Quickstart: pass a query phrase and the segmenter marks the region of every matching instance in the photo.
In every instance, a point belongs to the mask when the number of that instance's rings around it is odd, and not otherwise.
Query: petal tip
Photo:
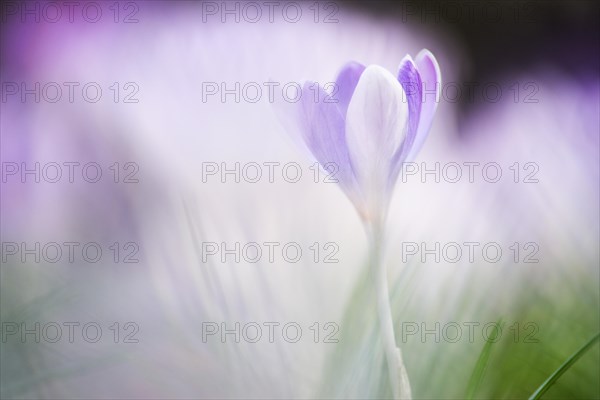
[[[342,67],[342,70],[349,68],[354,69],[361,69],[365,68],[364,65],[354,60],[352,60],[348,62]]]
[[[399,69],[400,69],[407,64],[411,64],[414,66],[415,66],[415,62],[410,54],[406,54],[402,59],[400,63]]]
[[[421,66],[425,63],[429,63],[435,72],[436,77],[436,81],[441,83],[441,73],[440,69],[439,64],[436,58],[430,50],[424,47],[418,54],[416,58],[417,65]]]
[[[344,76],[349,74],[354,75],[354,76],[359,75],[364,71],[365,67],[364,65],[356,61],[353,60],[348,62],[338,71],[337,78],[337,80],[339,80],[344,77]]]
[[[387,80],[394,80],[394,78],[392,74],[385,68],[381,66],[374,64],[370,64],[372,65],[367,66],[364,71],[361,77],[361,78],[366,77],[376,76],[380,78],[383,78]]]

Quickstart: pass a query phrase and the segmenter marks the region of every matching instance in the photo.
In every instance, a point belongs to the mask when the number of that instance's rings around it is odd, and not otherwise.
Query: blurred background
[[[284,85],[310,80],[331,83],[347,61],[381,65],[395,74],[402,57],[429,48],[439,62],[444,85],[430,134],[416,161],[417,173],[400,175],[391,206],[384,245],[397,342],[402,351],[415,399],[527,398],[558,368],[600,330],[599,113],[599,4],[593,1],[396,1],[248,2],[131,1],[115,2],[4,2],[0,17],[1,259],[0,276],[0,397],[4,399],[381,398],[391,398],[368,271],[367,239],[353,206],[335,183],[328,183],[310,155],[292,139],[264,83],[275,82],[278,95]],[[600,351],[597,342],[545,393],[544,398],[600,398]],[[457,261],[440,249],[456,242],[464,253]],[[479,250],[489,243],[503,253],[491,261]],[[463,175],[456,183],[442,171],[458,164]],[[479,244],[471,261],[464,242]],[[256,183],[252,178],[257,164],[263,176]],[[271,262],[267,243],[277,243]],[[493,165],[492,180],[481,169]],[[439,163],[440,174],[426,174]],[[477,162],[473,180],[466,173]],[[255,102],[255,87],[263,91]]]

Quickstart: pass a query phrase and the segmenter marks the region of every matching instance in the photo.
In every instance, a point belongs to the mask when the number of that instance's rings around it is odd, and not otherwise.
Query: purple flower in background
[[[322,88],[310,81],[304,84],[300,101],[294,104],[295,122],[299,128],[302,138],[319,163],[326,169],[330,162],[339,168],[335,177],[366,223],[379,222],[384,217],[396,180],[404,162],[413,160],[426,138],[436,110],[438,93],[441,80],[439,67],[433,55],[427,50],[422,50],[414,60],[408,55],[401,61],[397,78],[380,66],[372,65],[367,67],[353,62],[346,65],[339,74],[334,87],[336,91],[330,95]],[[423,89],[427,89],[428,97],[423,95]],[[317,86],[318,96],[313,92]]]

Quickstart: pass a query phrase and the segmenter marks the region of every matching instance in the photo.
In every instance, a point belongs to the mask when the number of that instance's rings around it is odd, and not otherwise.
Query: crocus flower
[[[334,92],[330,94],[310,80],[303,85],[301,100],[293,104],[293,121],[307,146],[319,163],[325,168],[332,163],[337,166],[336,177],[341,187],[353,203],[365,223],[382,222],[397,178],[404,162],[413,160],[425,141],[437,107],[437,101],[441,80],[439,67],[435,58],[428,50],[422,50],[414,60],[408,55],[402,60],[396,77],[380,66],[372,65],[367,67],[355,62],[348,63],[337,76]],[[314,92],[317,86],[318,96]]]
[[[383,227],[390,199],[399,173],[404,162],[413,159],[424,143],[437,107],[438,92],[441,81],[439,66],[433,55],[428,50],[422,50],[414,62],[409,54],[402,60],[396,77],[382,67],[374,65],[366,67],[354,62],[346,65],[339,74],[331,94],[313,82],[305,82],[299,102],[292,104],[294,123],[304,142],[324,169],[331,163],[337,166],[337,178],[341,187],[356,207],[369,236],[372,278],[376,295],[381,334],[394,399],[408,399],[412,397],[408,375],[402,359],[402,354],[395,341],[393,316],[391,311],[385,265],[382,259]],[[424,93],[433,93],[433,97],[426,97]]]

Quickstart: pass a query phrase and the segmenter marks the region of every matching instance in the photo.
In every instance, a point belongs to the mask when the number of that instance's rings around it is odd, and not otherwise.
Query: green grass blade
[[[579,358],[589,350],[600,337],[600,332],[592,338],[583,346],[572,355],[535,391],[529,398],[529,400],[533,400],[540,399],[543,394],[572,366]]]
[[[499,329],[496,328],[484,345],[475,366],[468,383],[465,397],[469,400],[473,399],[483,379],[487,366],[493,344],[498,341]],[[500,331],[502,328],[501,318],[496,324],[496,327],[500,327]]]

